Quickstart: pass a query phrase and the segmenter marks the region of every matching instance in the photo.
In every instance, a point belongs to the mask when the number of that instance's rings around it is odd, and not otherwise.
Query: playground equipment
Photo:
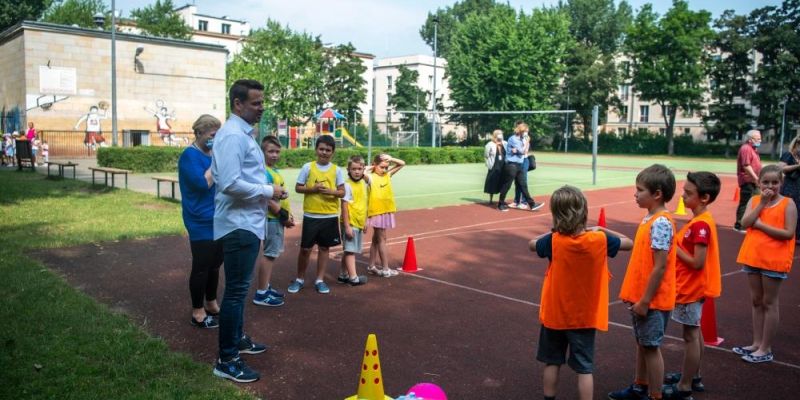
[[[343,141],[346,140],[356,147],[364,147],[359,143],[358,143],[343,124],[337,127],[338,122],[342,120],[346,120],[346,117],[335,110],[331,108],[326,108],[315,115],[315,119],[317,120],[317,126],[316,135],[332,135],[339,144],[343,144]]]
[[[353,136],[349,134],[349,132],[346,127],[342,126],[342,127],[337,128],[335,132],[335,137],[344,139],[351,143],[353,145],[357,147],[363,147]]]

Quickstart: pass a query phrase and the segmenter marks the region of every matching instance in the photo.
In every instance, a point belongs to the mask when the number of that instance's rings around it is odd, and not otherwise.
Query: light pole
[[[781,157],[783,153],[784,134],[785,130],[786,107],[787,105],[788,99],[784,99],[783,104],[782,121],[781,126],[780,145],[780,149],[777,157]]]
[[[433,71],[433,78],[432,103],[431,107],[432,111],[432,131],[432,148],[436,147],[436,95],[437,73],[438,42],[438,26],[439,20],[438,16],[433,17],[434,27],[434,48]]]
[[[112,97],[111,101],[112,113],[112,146],[116,147],[118,142],[117,115],[117,104],[116,81],[116,17],[115,0],[111,0],[111,7],[112,20],[111,29],[111,81]]]

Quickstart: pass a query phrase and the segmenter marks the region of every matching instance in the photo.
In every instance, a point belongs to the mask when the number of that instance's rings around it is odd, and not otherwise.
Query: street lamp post
[[[439,20],[438,16],[433,17],[434,27],[434,48],[433,71],[433,78],[432,103],[431,107],[432,111],[432,122],[431,126],[432,138],[432,148],[436,147],[436,95],[437,73],[438,42],[438,26]]]
[[[780,149],[777,157],[781,157],[783,153],[783,148],[784,138],[785,128],[786,108],[788,100],[789,99],[784,99],[783,104],[782,121],[781,126],[780,145]]]
[[[111,7],[112,20],[111,29],[111,81],[112,97],[111,101],[112,113],[112,146],[116,147],[118,143],[117,110],[116,71],[116,15],[115,0],[111,0]]]

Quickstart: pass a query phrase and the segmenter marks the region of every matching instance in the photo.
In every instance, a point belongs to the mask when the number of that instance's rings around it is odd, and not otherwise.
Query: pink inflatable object
[[[417,398],[421,398],[425,400],[447,400],[447,397],[444,391],[438,386],[432,383],[418,383],[412,387],[408,390],[408,394],[413,392]]]

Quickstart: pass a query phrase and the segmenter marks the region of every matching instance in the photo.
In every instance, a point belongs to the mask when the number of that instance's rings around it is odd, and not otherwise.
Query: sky
[[[198,7],[198,13],[248,21],[252,28],[263,27],[268,19],[276,20],[296,31],[302,31],[321,36],[323,43],[336,45],[351,42],[359,52],[369,53],[381,58],[415,54],[433,54],[431,50],[420,37],[419,30],[429,12],[454,4],[456,0],[236,0],[172,0],[176,7],[191,3]],[[704,9],[710,11],[714,19],[727,9],[732,9],[741,14],[748,13],[754,9],[771,5],[780,5],[781,0],[688,0],[691,10]],[[512,7],[528,11],[534,8],[557,4],[557,0],[507,0]],[[635,11],[648,2],[652,3],[655,11],[663,15],[671,6],[672,0],[628,0]],[[117,0],[116,6],[126,18],[132,9],[145,7],[156,0]],[[110,0],[105,0],[110,7]]]

